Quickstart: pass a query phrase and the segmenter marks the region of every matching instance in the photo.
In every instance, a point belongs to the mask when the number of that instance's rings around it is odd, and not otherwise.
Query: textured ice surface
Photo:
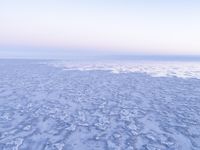
[[[71,70],[66,70],[59,67],[55,67],[45,64],[54,64],[54,62],[43,63],[36,61],[12,60],[0,60],[0,150],[99,150],[196,150],[200,150],[200,80],[196,78],[158,77],[153,77],[147,74],[141,73],[111,73],[110,71],[96,70],[81,71],[74,68]]]
[[[119,61],[99,62],[83,62],[59,61],[55,61],[53,62],[49,62],[47,63],[56,67],[61,67],[66,69],[67,70],[78,70],[82,71],[99,70],[105,70],[110,71],[114,73],[126,73],[135,72],[146,73],[154,77],[166,77],[175,76],[183,78],[196,78],[200,79],[200,62],[179,62],[171,61],[173,62],[165,61],[154,61],[156,62],[150,61],[138,61],[140,62],[134,61],[125,61],[119,62]]]

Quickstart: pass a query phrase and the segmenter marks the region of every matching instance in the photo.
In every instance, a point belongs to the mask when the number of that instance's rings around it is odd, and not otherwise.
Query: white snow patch
[[[47,62],[48,65],[53,65],[51,66],[63,68],[65,70],[71,70],[90,71],[95,70],[110,71],[113,73],[129,73],[133,72],[146,73],[154,77],[172,77],[174,76],[182,78],[195,78],[200,79],[200,62],[177,62],[173,61],[169,62],[165,61],[160,62],[156,61],[157,62],[151,61],[137,61],[139,62],[133,61],[129,62],[127,61],[119,62],[115,61],[109,62],[80,62],[60,61],[55,61],[51,62]]]

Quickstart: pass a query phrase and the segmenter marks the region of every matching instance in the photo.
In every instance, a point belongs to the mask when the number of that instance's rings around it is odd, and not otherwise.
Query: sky
[[[7,0],[0,0],[0,57],[45,57],[56,58],[68,56],[72,54],[85,55],[117,54],[144,55],[200,55],[200,0],[194,0],[120,0],[101,0],[99,1],[91,0]]]

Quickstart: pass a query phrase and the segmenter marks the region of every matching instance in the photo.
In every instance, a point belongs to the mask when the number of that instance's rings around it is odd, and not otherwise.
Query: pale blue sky
[[[35,55],[41,55],[45,57],[56,55],[66,55],[74,51],[80,54],[95,53],[124,54],[171,55],[200,55],[200,0],[146,0],[103,0],[99,1],[91,0],[32,0],[0,0],[0,57],[19,57],[23,55],[23,57]]]

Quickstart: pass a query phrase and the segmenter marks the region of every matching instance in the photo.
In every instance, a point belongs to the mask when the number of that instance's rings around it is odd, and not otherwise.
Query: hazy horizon
[[[0,58],[42,58],[46,59],[50,58],[61,59],[73,56],[75,57],[84,56],[124,55],[163,56],[193,56],[200,55],[200,18],[200,1],[193,0],[189,1],[183,0],[177,0],[161,1],[155,0],[149,1],[145,0],[141,1],[128,0],[124,2],[111,0],[112,1],[93,1],[89,0],[65,1],[61,0],[57,1],[38,0],[32,1],[18,0],[20,1],[9,0],[0,2],[0,17],[1,21],[0,28]]]

